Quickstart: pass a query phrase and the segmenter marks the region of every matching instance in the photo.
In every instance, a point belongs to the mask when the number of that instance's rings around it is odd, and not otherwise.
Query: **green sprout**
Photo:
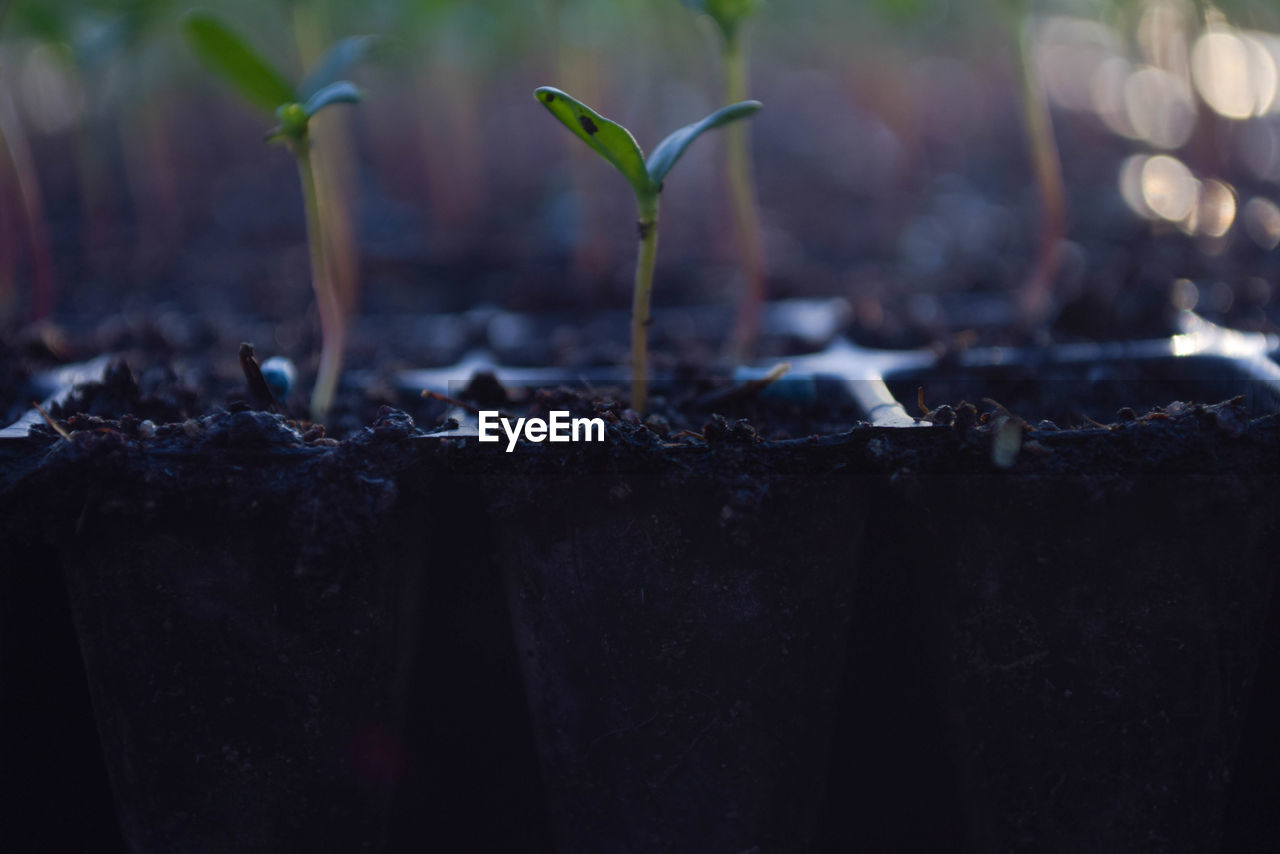
[[[563,124],[580,139],[616,168],[630,184],[636,199],[639,217],[637,222],[640,246],[636,269],[631,324],[631,408],[642,413],[647,401],[647,329],[650,323],[650,304],[658,238],[659,197],[668,173],[694,140],[704,133],[756,113],[763,106],[754,100],[735,103],[716,111],[702,120],[678,129],[660,142],[647,159],[629,131],[556,88],[542,87],[535,90],[535,97]]]
[[[765,263],[755,184],[752,172],[749,136],[745,124],[727,130],[726,150],[727,172],[733,215],[746,285],[728,352],[740,362],[749,356],[757,336],[765,291]],[[682,0],[685,6],[711,17],[722,35],[721,52],[725,71],[726,103],[742,102],[748,98],[748,66],[743,31],[745,22],[755,10],[758,0]]]
[[[345,69],[362,56],[371,40],[367,37],[354,37],[337,41],[296,88],[234,32],[208,13],[194,12],[185,17],[185,34],[195,54],[253,105],[273,114],[280,123],[268,132],[266,141],[284,144],[296,158],[302,188],[313,286],[317,302],[322,337],[320,362],[310,405],[311,418],[318,422],[325,418],[334,398],[343,356],[346,319],[341,297],[331,277],[325,246],[322,212],[312,160],[310,120],[323,109],[336,104],[353,104],[361,101],[363,93],[352,82],[338,79]]]

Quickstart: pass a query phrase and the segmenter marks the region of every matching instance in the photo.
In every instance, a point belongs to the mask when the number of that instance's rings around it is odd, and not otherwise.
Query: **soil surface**
[[[831,503],[836,527],[860,556],[851,591],[843,694],[802,727],[835,751],[818,812],[799,822],[821,852],[871,840],[914,838],[925,845],[963,839],[972,851],[1023,843],[1038,851],[1162,834],[1157,850],[1200,850],[1225,837],[1255,841],[1267,825],[1260,793],[1275,782],[1254,759],[1234,778],[1235,756],[1267,749],[1270,693],[1250,690],[1277,677],[1270,658],[1254,673],[1272,594],[1280,416],[1251,417],[1241,400],[1212,406],[1177,404],[1114,424],[1073,430],[1031,427],[997,406],[933,412],[941,424],[906,430],[861,426],[828,435],[769,442],[747,423],[712,417],[696,432],[665,434],[604,399],[549,392],[554,404],[607,419],[607,442],[563,448],[523,445],[511,456],[468,440],[428,438],[404,412],[384,408],[371,425],[338,442],[286,417],[241,407],[175,422],[79,415],[66,419],[67,439],[40,425],[28,439],[1,446],[3,531],[25,573],[10,577],[23,597],[39,569],[67,572],[75,613],[136,588],[129,575],[162,571],[171,586],[174,530],[257,531],[282,569],[277,605],[325,638],[327,588],[404,575],[378,553],[423,566],[407,576],[433,580],[403,601],[422,603],[406,632],[419,636],[406,660],[416,689],[390,694],[390,742],[370,748],[376,764],[355,766],[398,779],[396,796],[369,790],[347,804],[370,804],[362,822],[386,821],[396,850],[410,850],[412,840],[486,840],[502,848],[517,825],[525,850],[544,850],[568,815],[563,788],[544,789],[526,733],[553,727],[573,738],[597,739],[535,704],[533,721],[523,715],[514,649],[524,649],[498,603],[503,551],[518,547],[520,530],[560,537],[552,521],[533,529],[519,521],[574,499],[616,521],[648,512],[650,486],[698,497],[699,541],[740,549],[743,573],[800,523],[778,512],[790,481],[820,504],[831,485],[860,497]],[[737,688],[725,687],[689,707],[705,723],[640,733],[691,751],[665,781],[678,786],[711,772],[721,739],[774,718],[765,706],[734,707]],[[139,679],[118,643],[83,633],[96,702]],[[903,813],[882,780],[913,784],[917,774],[932,781],[919,795],[940,818],[936,836]],[[669,845],[732,828],[707,802],[702,820],[675,822]],[[155,619],[137,614],[140,637],[165,632],[161,615],[181,602],[159,597]],[[141,555],[120,577],[87,568],[121,552]],[[168,793],[156,801],[131,801],[139,827],[156,828],[146,810],[166,814]],[[270,798],[292,785],[270,775],[271,756],[256,756]],[[1154,801],[1140,794],[1154,780],[1171,782],[1177,796]],[[207,638],[174,639],[172,654],[199,656]],[[1068,517],[1087,526],[1076,547],[1060,549]],[[743,617],[749,596],[717,618],[720,632]],[[273,680],[293,678],[297,664],[263,663]],[[492,822],[493,797],[495,791],[514,822]],[[886,621],[891,602],[913,602],[897,621]],[[261,715],[280,714],[269,695],[255,700]],[[1001,732],[1040,734],[1028,744],[997,737]],[[633,666],[674,673],[663,657]],[[1066,777],[1028,778],[1046,767],[1063,767]],[[169,826],[163,845],[184,838],[180,822]],[[631,741],[596,743],[604,758]],[[167,713],[147,731],[164,742]],[[331,686],[335,674],[317,662],[316,678]],[[1111,723],[1099,730],[1079,730],[1099,715]],[[732,643],[720,665],[736,673]],[[1028,587],[1030,572],[1058,580]],[[872,546],[852,545],[865,525]],[[1209,675],[1226,666],[1221,692]],[[1172,520],[1181,530],[1175,541],[1163,533]],[[863,762],[888,778],[861,776]],[[326,817],[351,831],[347,814]],[[100,724],[110,749],[114,724]]]
[[[123,326],[99,325],[81,355],[112,351],[102,382],[84,384],[48,414],[67,436],[42,423],[0,447],[0,511],[19,566],[4,598],[75,616],[83,651],[49,657],[63,685],[89,685],[97,715],[81,691],[54,696],[29,660],[55,648],[69,626],[6,620],[8,668],[31,695],[65,707],[67,731],[104,746],[48,761],[29,752],[12,755],[34,792],[55,791],[60,774],[96,782],[94,841],[118,838],[105,781],[112,774],[126,839],[156,851],[218,838],[221,815],[242,814],[234,845],[280,845],[274,834],[346,840],[354,850],[413,850],[425,840],[527,850],[633,843],[641,826],[649,851],[718,845],[824,851],[904,840],[931,850],[1069,850],[1118,844],[1179,852],[1267,839],[1273,756],[1276,662],[1257,650],[1277,640],[1273,575],[1280,416],[1254,382],[1215,362],[968,369],[945,357],[969,342],[938,339],[939,367],[889,383],[921,425],[903,430],[868,426],[844,383],[822,379],[753,390],[717,367],[699,335],[662,337],[651,410],[643,417],[625,407],[626,388],[589,383],[581,372],[617,364],[626,317],[601,320],[596,347],[562,321],[492,313],[415,321],[427,332],[418,365],[449,365],[470,347],[508,341],[504,362],[534,365],[553,341],[564,381],[538,388],[502,385],[481,372],[440,401],[394,385],[408,359],[380,364],[374,328],[356,337],[351,374],[326,428],[308,423],[302,389],[269,410],[250,390],[236,353],[246,325],[140,317]],[[160,616],[188,606],[180,580],[171,575],[175,536],[187,554],[235,541],[280,585],[265,594],[276,603],[225,660],[280,689],[255,691],[242,716],[160,712],[141,741],[127,731],[154,672],[166,673],[187,706],[223,703],[198,685],[244,685],[245,674],[212,664],[199,672],[146,650],[198,657],[221,633],[171,638]],[[627,584],[573,587],[571,599],[601,598],[587,623],[616,616],[610,667],[560,657],[563,637],[590,634],[579,613],[533,608],[513,626],[503,601],[515,583],[542,594],[561,580],[562,552],[593,541],[559,513],[597,514],[598,552],[572,559],[589,568],[612,563],[634,520],[674,511],[667,494],[692,503],[640,549]],[[353,671],[257,659],[283,613],[312,634],[268,642],[268,648],[318,648],[353,627],[330,612],[323,591],[358,584],[353,566],[373,572],[363,593],[379,627],[395,627],[385,681],[351,689]],[[430,435],[473,406],[530,416],[561,410],[606,421],[603,445],[498,447]],[[761,671],[826,673],[800,718],[765,683],[743,688],[737,625],[779,596],[795,606],[751,656]],[[213,805],[197,823],[168,819],[186,803],[182,787],[148,785],[149,774],[172,774],[189,717],[241,766],[194,777]],[[310,714],[305,698],[324,694],[318,741],[292,753],[342,756],[317,772],[273,766],[283,740],[233,722]],[[61,338],[52,328],[12,345],[10,416],[44,395],[32,366],[54,366]],[[708,582],[726,608],[707,610],[679,574],[660,582],[645,567],[717,567],[720,551],[736,553],[731,575]],[[835,556],[802,593],[765,594],[757,582],[815,554]],[[716,774],[752,762],[807,781],[781,792]],[[697,623],[728,633],[726,646],[673,660],[683,629]],[[135,614],[138,574],[156,591],[129,647],[104,602]],[[628,599],[666,594],[685,604],[652,621],[626,622]],[[269,821],[271,801],[304,792],[313,809],[294,826]],[[371,731],[342,710],[353,691],[386,711]],[[924,828],[881,781],[912,791],[938,821]],[[776,353],[813,351],[827,341],[780,335],[765,344]],[[589,687],[607,671],[619,690],[603,709]],[[728,316],[688,313],[668,326],[727,325]],[[803,616],[822,603],[841,603],[838,619]],[[375,732],[355,750],[333,732]],[[700,801],[699,791],[734,792],[732,817],[723,797]],[[708,670],[725,677],[711,693],[697,687]],[[822,664],[770,660],[779,648]],[[832,519],[787,515],[809,503]],[[1154,800],[1141,793],[1157,783],[1175,794]],[[493,822],[494,792],[512,820]],[[49,571],[66,576],[70,593],[48,583]],[[1029,570],[1056,581],[1025,588]],[[542,545],[521,544],[529,531],[544,531]],[[375,781],[349,790],[349,772]]]

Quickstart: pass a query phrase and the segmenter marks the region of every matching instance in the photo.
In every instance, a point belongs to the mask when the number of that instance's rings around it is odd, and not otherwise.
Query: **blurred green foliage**
[[[683,4],[694,10],[708,15],[722,31],[726,39],[735,39],[743,23],[752,15],[757,5],[757,0],[682,0]]]
[[[917,21],[924,15],[932,12],[937,4],[936,0],[873,0],[873,5],[886,17],[897,22],[908,23]]]
[[[323,19],[331,32],[384,32],[400,43],[403,58],[429,53],[453,66],[477,71],[536,55],[550,44],[550,22],[558,17],[570,42],[592,41],[595,48],[635,43],[634,22],[672,14],[673,0],[409,0],[369,0],[360,4],[332,0],[204,0],[221,17],[269,38],[289,27],[289,19],[300,10]],[[989,29],[1001,11],[1028,9],[1035,14],[1068,14],[1087,17],[1115,16],[1116,11],[1134,18],[1148,0],[985,0],[976,3],[959,0],[793,0],[771,3],[754,0],[679,0],[682,5],[708,16],[722,33],[733,35],[752,17],[767,19],[779,42],[803,44],[820,33],[826,42],[850,44],[862,37],[874,38],[876,26],[889,26],[903,39],[917,38],[923,31],[937,32],[943,38],[964,41],[966,29]],[[176,35],[178,15],[194,6],[193,0],[10,0],[4,22],[4,36],[29,38],[62,48],[83,68],[97,68],[114,55],[133,50],[148,39]],[[1215,8],[1240,25],[1275,27],[1280,17],[1280,0],[1187,0],[1205,14]]]
[[[12,30],[66,50],[81,68],[90,69],[100,66],[119,52],[133,50],[145,39],[156,33],[171,17],[174,7],[173,0],[41,0],[11,0],[14,4],[8,25]]]

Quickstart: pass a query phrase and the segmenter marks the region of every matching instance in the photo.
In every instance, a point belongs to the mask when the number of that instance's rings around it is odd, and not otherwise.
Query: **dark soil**
[[[1177,401],[1213,402],[1242,395],[1242,408],[1249,418],[1271,413],[1280,407],[1280,399],[1268,384],[1249,375],[1229,359],[1205,356],[1145,361],[1100,360],[1081,364],[1033,360],[1026,363],[974,367],[945,362],[928,370],[892,375],[887,384],[900,401],[910,401],[922,394],[926,401],[953,404],[957,401],[986,401],[987,409],[997,405],[1045,429],[1100,426],[1146,414]]]
[[[1235,405],[1176,405],[1118,424],[1075,430],[1029,429],[1000,409],[957,406],[950,425],[898,431],[864,426],[827,436],[776,442],[724,419],[695,435],[662,434],[608,403],[562,392],[554,404],[607,417],[608,442],[562,449],[527,445],[511,456],[469,441],[425,438],[406,415],[391,410],[340,444],[277,416],[242,409],[146,428],[142,419],[70,418],[70,441],[38,427],[29,440],[4,444],[1,510],[24,585],[52,570],[67,573],[99,714],[162,672],[186,694],[144,702],[137,695],[100,722],[109,768],[141,761],[138,792],[117,789],[129,832],[166,851],[183,838],[217,839],[221,825],[188,824],[177,813],[182,787],[147,792],[147,776],[185,763],[199,731],[215,756],[234,738],[255,746],[253,790],[267,800],[307,793],[299,824],[237,820],[243,840],[342,835],[389,819],[393,850],[410,850],[422,840],[538,850],[550,844],[550,826],[635,845],[626,823],[656,816],[649,841],[679,850],[679,840],[716,838],[734,827],[775,841],[787,826],[816,834],[818,851],[906,839],[933,847],[1061,849],[1112,842],[1197,851],[1226,836],[1253,840],[1266,824],[1258,791],[1231,788],[1236,743],[1247,756],[1273,744],[1256,722],[1272,695],[1251,686],[1275,678],[1272,658],[1253,676],[1272,586],[1280,420]],[[842,696],[811,704],[803,722],[760,698],[743,707],[740,646],[729,639],[759,602],[724,579],[707,589],[726,609],[698,618],[728,646],[689,648],[728,680],[702,697],[679,688],[659,730],[596,743],[598,770],[542,788],[548,772],[562,767],[544,744],[543,777],[532,768],[530,727],[589,741],[654,708],[643,685],[681,684],[669,647],[694,613],[630,627],[618,613],[642,578],[619,583],[573,638],[612,637],[620,655],[615,705],[592,727],[533,702],[534,723],[524,716],[513,650],[542,649],[510,634],[498,589],[500,568],[538,566],[512,554],[559,554],[557,540],[579,536],[557,510],[576,508],[627,527],[668,489],[696,503],[653,532],[689,530],[671,542],[735,548],[734,577],[772,555],[836,555],[823,583],[851,583]],[[356,694],[387,699],[389,739],[338,761],[396,786],[345,792],[339,813],[315,778],[273,772],[282,734],[260,732],[261,721],[304,718],[311,688],[287,689],[298,678],[324,681],[322,753],[333,747],[351,690],[336,668],[345,653],[319,654],[338,630],[326,589],[402,589],[367,600],[399,604],[377,623],[409,671]],[[825,788],[800,799],[814,810],[729,821],[707,781],[725,748],[764,750],[759,725],[783,742],[802,731],[820,756],[833,749]],[[275,640],[222,658],[212,652],[226,635],[165,628],[174,608],[214,608],[231,576],[188,599],[182,586],[208,584],[174,561],[230,548],[258,569],[245,593],[276,610],[258,630],[298,630],[282,663]],[[802,495],[837,514],[820,528],[844,541],[792,552],[791,535],[808,523],[778,511]],[[212,767],[193,783],[232,810],[246,769]],[[617,808],[604,771],[653,788]],[[259,668],[274,688],[244,695],[231,666]],[[1266,787],[1268,773],[1251,759],[1239,785]],[[653,750],[669,757],[630,778],[624,748],[647,767]],[[44,647],[39,637],[17,639],[16,660]],[[105,604],[151,591],[142,610]],[[246,716],[211,714],[232,694]],[[579,558],[587,566],[611,560],[604,546]],[[1011,465],[1005,455],[1013,424],[1020,441]],[[1142,795],[1148,786],[1170,786],[1169,799]],[[119,753],[126,719],[133,753]],[[919,808],[938,816],[939,824],[918,822]],[[1230,799],[1233,825],[1220,823]]]
[[[4,531],[15,548],[4,601],[27,601],[40,580],[65,573],[124,835],[137,851],[314,850],[415,850],[422,839],[467,840],[487,851],[546,848],[530,735],[496,575],[454,570],[473,564],[484,520],[463,512],[465,487],[441,481],[446,457],[434,443],[416,441],[405,417],[392,413],[346,445],[308,442],[277,417],[245,411],[159,427],[151,439],[141,438],[138,419],[109,423],[81,418],[71,441],[7,451]],[[5,648],[19,667],[55,666],[43,652],[71,634],[44,623]],[[98,749],[86,746],[74,761],[51,765],[24,751],[9,773],[43,786],[51,769],[71,765],[78,783]],[[57,828],[75,850],[111,850],[113,821]],[[35,815],[14,815],[6,822],[11,850],[40,850],[47,831]],[[491,821],[493,802],[504,803],[505,822]],[[52,676],[47,671],[30,679],[38,687]]]
[[[0,512],[19,567],[4,598],[75,614],[88,674],[63,642],[68,625],[6,619],[6,665],[41,703],[63,703],[71,755],[10,751],[36,805],[60,799],[59,773],[91,783],[90,837],[115,839],[104,779],[111,772],[125,836],[144,851],[294,844],[411,851],[426,842],[497,849],[847,850],[851,847],[1060,850],[1116,845],[1180,852],[1266,838],[1275,744],[1264,721],[1275,711],[1276,661],[1256,639],[1275,643],[1274,563],[1279,427],[1272,393],[1225,360],[964,367],[945,355],[937,368],[889,380],[910,412],[919,387],[931,411],[917,430],[868,427],[844,383],[818,378],[747,395],[691,338],[686,360],[659,360],[672,379],[654,383],[652,411],[642,418],[624,406],[626,390],[573,376],[618,361],[564,336],[565,382],[533,390],[477,375],[450,393],[468,403],[536,416],[557,408],[608,422],[604,445],[493,447],[429,436],[456,407],[394,386],[396,364],[356,371],[326,429],[305,422],[305,394],[296,391],[277,416],[258,409],[239,365],[236,328],[160,326],[145,318],[115,339],[126,355],[52,411],[71,438],[43,426],[0,448]],[[425,364],[450,364],[466,347],[491,343],[493,316],[418,322],[442,335]],[[511,363],[530,362],[563,324],[553,320],[518,335],[505,315]],[[338,587],[368,606],[355,625],[368,641],[329,648],[353,627],[323,592]],[[322,724],[305,735],[261,729],[258,722],[310,717]],[[606,660],[562,652],[596,636],[609,639]],[[245,614],[230,628],[205,618],[234,597]],[[83,686],[91,686],[105,760],[98,762]],[[779,787],[723,775],[739,767],[792,783]],[[61,670],[56,693],[30,667],[36,657]],[[28,364],[49,363],[49,340],[25,341]],[[26,377],[9,410],[45,393]],[[175,636],[166,617],[192,609],[196,620]],[[224,760],[210,769],[187,766],[191,750]],[[15,840],[43,832],[15,812]],[[279,798],[309,804],[278,822]],[[148,700],[158,673],[174,696]],[[378,734],[352,753],[350,730]],[[650,604],[645,619],[629,616],[637,595]],[[318,768],[289,768],[288,756],[309,756]],[[48,576],[66,575],[71,608]],[[782,336],[770,348],[819,345]],[[222,556],[178,571],[191,555]],[[204,809],[184,817],[198,788]],[[785,600],[789,613],[757,622]]]

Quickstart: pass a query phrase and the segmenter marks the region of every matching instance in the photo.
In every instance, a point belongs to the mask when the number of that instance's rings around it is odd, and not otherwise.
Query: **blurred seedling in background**
[[[27,133],[14,101],[13,68],[0,69],[5,79],[0,80],[0,146],[13,176],[16,194],[25,222],[32,272],[32,295],[29,320],[37,322],[47,317],[53,310],[55,286],[52,258],[45,214],[44,198]],[[0,25],[15,17],[19,18],[18,28],[29,32],[39,29],[42,36],[47,30],[39,17],[32,16],[33,6],[29,3],[18,3],[16,16],[13,3],[0,6]],[[12,299],[12,267],[6,270],[0,292],[3,302],[0,306],[0,319],[8,319]],[[10,265],[15,254],[13,246],[4,246],[4,257]]]
[[[1061,262],[1066,231],[1065,192],[1061,164],[1045,89],[1036,69],[1031,40],[1031,0],[998,0],[1015,43],[1024,122],[1032,165],[1041,202],[1041,226],[1038,245],[1032,267],[1018,293],[1018,311],[1023,327],[1034,329],[1046,321],[1053,307],[1053,290]]]
[[[345,10],[360,10],[359,21],[375,20],[374,30],[394,34],[386,60],[393,65],[393,85],[406,87],[405,103],[428,105],[428,109],[386,111],[382,114],[385,124],[368,135],[368,144],[388,146],[385,155],[370,155],[370,159],[399,164],[402,174],[411,171],[422,180],[418,186],[404,188],[405,194],[425,202],[430,214],[430,241],[445,240],[449,234],[473,229],[490,210],[499,209],[510,199],[492,163],[486,163],[486,139],[491,137],[487,123],[494,119],[489,87],[495,75],[521,68],[543,49],[543,39],[531,38],[530,8],[537,0],[518,2],[473,2],[469,0],[389,0],[380,3],[342,4]]]
[[[322,342],[319,367],[309,410],[313,421],[322,421],[331,407],[340,374],[345,340],[346,312],[330,274],[325,243],[322,212],[312,160],[310,121],[318,112],[337,104],[359,103],[363,94],[353,83],[338,78],[368,47],[369,37],[346,38],[334,44],[296,88],[234,32],[208,13],[194,12],[184,19],[186,39],[199,58],[251,104],[274,114],[279,123],[267,133],[266,140],[285,144],[297,160],[303,195],[312,277],[321,327]]]
[[[631,324],[631,408],[642,413],[647,401],[647,329],[650,323],[651,294],[658,239],[659,198],[667,175],[692,142],[705,132],[750,116],[763,106],[754,100],[735,103],[718,110],[700,121],[683,127],[666,137],[646,159],[631,133],[560,90],[541,86],[534,95],[560,122],[619,171],[632,187],[637,203],[640,247],[636,267]]]
[[[744,284],[738,315],[729,345],[729,354],[737,361],[745,361],[754,349],[765,293],[765,261],[761,225],[751,159],[748,129],[744,124],[726,129],[727,175]],[[748,99],[749,79],[744,30],[745,24],[757,7],[757,0],[682,0],[684,5],[711,18],[722,36],[721,47],[725,79],[725,102],[732,105]]]
[[[27,319],[38,323],[51,315],[55,301],[55,281],[43,192],[40,185],[34,158],[28,136],[12,98],[10,86],[0,83],[0,147],[3,151],[7,169],[13,177],[15,194],[24,221],[32,273],[31,302]],[[15,246],[8,244],[1,249],[6,266],[0,286],[0,320],[7,320],[16,297],[13,281],[13,260],[18,254]]]
[[[78,189],[85,216],[87,249],[104,245],[109,226],[120,217],[111,209],[110,135],[119,133],[132,197],[137,208],[151,200],[160,165],[152,159],[146,181],[141,179],[142,170],[134,168],[155,145],[158,123],[144,105],[147,75],[141,71],[163,40],[152,38],[162,31],[173,4],[170,0],[14,0],[0,5],[6,40],[36,46],[26,56],[27,75],[36,67],[56,94],[35,103],[28,97],[26,105],[38,132],[63,124],[74,129]],[[51,314],[55,306],[54,270],[43,199],[25,124],[15,101],[21,87],[16,55],[5,53],[4,84],[0,88],[0,144],[12,173],[30,248],[32,283],[30,319],[38,322]]]
[[[1041,217],[1035,252],[1030,269],[1023,278],[1015,297],[1018,324],[1026,331],[1037,330],[1048,321],[1054,306],[1054,288],[1062,260],[1066,229],[1065,192],[1060,158],[1055,138],[1047,93],[1037,69],[1032,37],[1032,0],[990,0],[994,16],[1005,30],[1013,49],[1025,137],[1041,209]],[[873,0],[880,11],[888,19],[904,25],[917,26],[927,17],[948,13],[948,5],[937,0]],[[951,6],[949,15],[986,27],[984,16],[964,14],[970,10]],[[1108,0],[1112,6],[1121,7],[1140,3],[1146,0]]]

